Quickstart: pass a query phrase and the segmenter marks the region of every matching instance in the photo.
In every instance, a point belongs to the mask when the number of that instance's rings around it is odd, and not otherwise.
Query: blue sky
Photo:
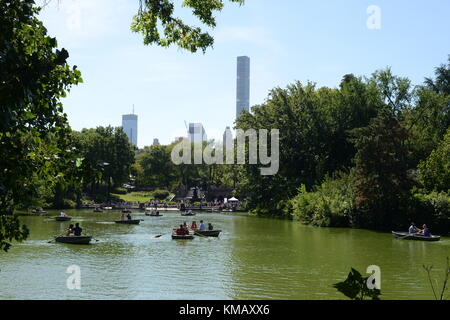
[[[72,128],[76,130],[104,125],[121,126],[121,114],[131,113],[133,103],[139,118],[138,147],[152,144],[153,138],[158,138],[164,144],[172,142],[176,136],[186,136],[184,121],[203,123],[209,138],[220,137],[225,127],[233,125],[235,113],[236,57],[240,55],[251,56],[251,105],[263,103],[272,87],[283,87],[297,80],[316,82],[318,86],[337,86],[344,74],[369,75],[375,70],[391,66],[395,74],[408,77],[416,84],[420,84],[425,76],[431,76],[435,67],[445,62],[450,51],[450,0],[247,0],[243,7],[229,2],[218,16],[218,27],[211,32],[215,37],[215,46],[204,55],[200,53],[192,54],[176,48],[165,49],[154,46],[144,46],[140,35],[130,32],[131,18],[138,10],[138,0],[54,0],[43,9],[40,16],[51,35],[57,37],[59,46],[67,49],[70,55],[69,63],[81,69],[84,82],[71,90],[64,104]],[[371,4],[381,8],[381,30],[369,29],[366,23],[369,17],[367,9]],[[179,15],[195,22],[185,10],[179,10]]]

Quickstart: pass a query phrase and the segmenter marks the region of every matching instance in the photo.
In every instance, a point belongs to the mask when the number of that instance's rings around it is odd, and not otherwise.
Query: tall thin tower
[[[243,110],[250,111],[250,58],[246,56],[237,57],[237,76],[236,107],[236,119],[240,116]]]
[[[131,114],[123,115],[122,118],[122,126],[123,130],[126,134],[128,137],[130,142],[135,146],[137,146],[137,137],[138,123],[137,125],[138,120],[138,116],[134,114],[134,104],[133,107],[133,113]]]

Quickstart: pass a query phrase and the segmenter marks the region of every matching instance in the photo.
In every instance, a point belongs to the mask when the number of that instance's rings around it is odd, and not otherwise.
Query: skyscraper
[[[233,137],[232,132],[229,126],[227,126],[223,134],[223,140],[222,142],[225,149],[225,150],[232,149],[233,147]]]
[[[197,143],[205,141],[207,141],[207,136],[203,126],[201,123],[189,123],[189,127],[188,136],[190,142]]]
[[[137,128],[138,116],[134,114],[128,114],[122,116],[122,126],[123,130],[126,134],[128,137],[130,142],[135,146],[137,146]]]
[[[250,58],[246,56],[241,56],[237,58],[237,88],[236,99],[237,97],[236,104],[236,118],[239,117],[243,110],[250,111]]]

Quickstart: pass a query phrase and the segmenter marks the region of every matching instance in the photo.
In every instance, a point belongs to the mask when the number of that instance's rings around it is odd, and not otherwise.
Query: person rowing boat
[[[82,229],[79,225],[79,223],[76,223],[74,228],[73,229],[74,236],[81,236],[82,230]]]
[[[409,234],[414,234],[419,232],[421,230],[416,227],[414,222],[411,222],[411,224],[409,228]]]
[[[419,231],[419,235],[420,234],[425,237],[431,237],[431,233],[429,229],[426,225],[425,223],[423,226],[423,229]]]
[[[189,235],[189,230],[188,230],[186,225],[180,225],[176,230],[176,235],[180,236]]]
[[[67,230],[67,234],[65,235],[70,236],[74,236],[74,232],[73,228],[74,230],[74,225],[72,224],[71,223],[68,229]]]

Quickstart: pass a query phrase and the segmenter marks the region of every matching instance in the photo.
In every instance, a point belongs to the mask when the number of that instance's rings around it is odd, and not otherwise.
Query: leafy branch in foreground
[[[212,46],[214,41],[213,37],[208,33],[203,31],[200,27],[188,25],[181,19],[174,16],[175,7],[172,0],[140,0],[140,7],[138,13],[134,16],[131,28],[132,31],[143,35],[145,45],[156,44],[163,47],[168,47],[174,44],[181,48],[195,53],[199,48],[205,53],[206,49]],[[192,9],[193,15],[199,19],[201,23],[208,27],[212,28],[216,27],[216,19],[213,14],[222,10],[224,6],[224,0],[184,0],[181,6]],[[231,2],[235,2],[242,5],[245,0],[228,0]]]
[[[431,276],[431,272],[433,267],[432,265],[427,266],[423,265],[424,270],[427,272],[428,277],[433,293],[434,296],[436,300],[445,300],[445,292],[446,292],[450,274],[450,261],[448,257],[447,258],[447,265],[445,271],[445,276],[441,292],[439,297],[437,296],[435,287],[432,280]]]
[[[52,184],[64,175],[64,168],[69,165],[71,152],[68,148],[67,138],[71,130],[68,124],[67,117],[63,110],[61,99],[65,97],[71,86],[82,82],[81,73],[76,67],[70,67],[67,62],[69,54],[64,48],[58,49],[56,39],[49,36],[46,29],[38,18],[40,8],[36,7],[34,0],[8,1],[0,0],[0,78],[0,144],[1,148],[0,169],[0,249],[6,251],[10,248],[12,240],[23,241],[29,233],[25,226],[21,227],[17,218],[11,216],[15,209],[28,202],[31,194],[36,194],[37,185],[34,181],[39,180],[40,184]]]
[[[351,268],[351,270],[346,280],[342,282],[335,284],[332,286],[349,298],[353,300],[366,300],[364,299],[380,300],[381,291],[378,289],[368,289],[368,281],[369,277],[364,277],[355,269]]]
[[[17,216],[12,216],[0,215],[0,250],[7,252],[11,246],[11,241],[14,240],[20,242],[26,239],[29,233],[29,231],[25,225],[21,226],[19,220]]]

